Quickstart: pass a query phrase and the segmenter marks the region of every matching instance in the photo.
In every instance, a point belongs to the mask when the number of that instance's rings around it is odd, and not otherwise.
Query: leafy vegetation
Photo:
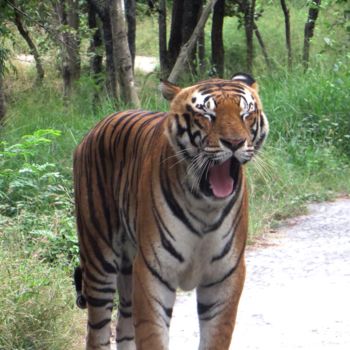
[[[2,266],[0,273],[0,279],[7,282],[0,285],[0,303],[1,307],[0,320],[0,349],[32,350],[37,349],[48,349],[57,350],[66,348],[77,349],[79,344],[83,342],[83,334],[81,325],[83,321],[74,304],[74,296],[72,292],[71,283],[65,271],[54,266],[50,266],[44,263],[36,256],[28,256],[22,255],[18,248],[10,250],[1,244],[0,255]]]

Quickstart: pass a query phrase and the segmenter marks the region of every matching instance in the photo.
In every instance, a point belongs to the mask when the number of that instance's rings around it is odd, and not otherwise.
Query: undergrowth
[[[36,256],[26,256],[21,254],[18,249],[9,252],[7,247],[0,246],[0,258],[1,262],[0,275],[0,280],[7,283],[0,283],[0,303],[1,307],[0,318],[0,350],[25,350],[48,349],[54,350],[67,349],[76,349],[83,341],[84,332],[82,314],[78,312],[74,302],[74,296],[71,286],[71,282],[67,276],[67,272],[58,267],[45,264]]]

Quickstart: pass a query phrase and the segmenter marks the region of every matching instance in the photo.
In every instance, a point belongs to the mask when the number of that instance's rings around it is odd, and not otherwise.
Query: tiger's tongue
[[[224,163],[217,165],[213,166],[209,171],[209,182],[211,186],[212,191],[215,197],[219,198],[223,198],[228,196],[233,192],[233,188],[234,182],[230,175],[230,171],[231,159],[227,159]]]

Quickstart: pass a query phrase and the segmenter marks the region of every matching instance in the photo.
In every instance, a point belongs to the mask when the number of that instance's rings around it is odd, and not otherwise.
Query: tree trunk
[[[106,58],[106,86],[107,92],[109,96],[113,101],[117,101],[119,94],[117,79],[116,63],[113,51],[113,44],[111,22],[111,16],[107,0],[87,0],[92,9],[97,13],[102,23],[103,40],[105,48]]]
[[[92,74],[97,85],[100,83],[100,76],[102,72],[102,63],[103,57],[100,50],[102,45],[101,31],[99,27],[97,22],[96,13],[90,4],[88,2],[88,25],[90,30],[93,31],[93,34],[90,41],[89,54],[90,52],[90,70]]]
[[[205,35],[204,30],[202,30],[198,38],[198,54],[199,66],[200,74],[201,76],[205,75],[206,68],[205,51]]]
[[[90,57],[90,69],[91,75],[95,84],[94,85],[93,106],[97,105],[99,98],[99,92],[101,84],[103,80],[102,76],[102,72],[103,66],[102,67],[103,58],[101,49],[102,47],[102,42],[101,31],[97,22],[96,13],[90,3],[87,3],[88,19],[88,25],[93,34],[90,40],[90,45],[89,49]]]
[[[285,22],[285,32],[286,44],[288,59],[288,69],[291,70],[292,68],[292,54],[291,41],[290,22],[290,18],[289,9],[287,8],[286,1],[284,0],[280,0],[282,9],[284,14]]]
[[[267,66],[270,71],[272,69],[271,62],[269,57],[262,37],[256,23],[254,21],[254,32],[260,46],[265,60]]]
[[[167,48],[167,39],[166,16],[166,0],[160,0],[159,3],[158,25],[159,41],[159,48],[160,70],[160,76],[163,78],[167,75],[169,67],[168,65]]]
[[[169,71],[173,68],[180,51],[182,43],[182,39],[183,7],[184,0],[173,0],[172,16],[171,25],[170,35],[168,47],[168,61]]]
[[[117,100],[119,93],[116,65],[114,54],[113,45],[113,41],[111,21],[110,14],[106,11],[103,17],[102,21],[104,42],[105,43],[106,57],[107,84],[107,89],[109,94],[113,100]]]
[[[67,46],[68,52],[69,64],[72,77],[74,81],[80,78],[81,65],[80,54],[79,49],[80,51],[80,45],[79,28],[80,24],[79,13],[79,0],[67,0],[67,24],[71,29],[68,35],[68,41],[69,45]]]
[[[223,77],[224,73],[224,53],[223,32],[223,28],[225,8],[225,0],[218,0],[214,8],[212,24],[211,38],[212,58],[212,65],[215,72],[219,77]]]
[[[74,81],[80,77],[80,59],[79,50],[80,44],[77,32],[79,28],[78,5],[78,0],[60,0],[55,3],[55,9],[58,16],[60,25],[64,27],[61,30],[61,44],[62,66],[62,74],[64,85],[64,98],[68,98],[71,94]],[[66,30],[68,26],[72,30]]]
[[[217,0],[210,0],[204,9],[196,26],[190,38],[186,43],[186,44],[182,46],[181,51],[171,72],[168,78],[169,81],[175,83],[185,67],[185,63],[191,55],[199,36],[203,30],[206,22]]]
[[[1,70],[0,71],[0,128],[3,123],[6,113],[5,95],[4,91],[3,76]]]
[[[305,72],[308,68],[309,64],[309,61],[310,41],[314,34],[314,30],[316,21],[319,13],[320,3],[321,5],[321,0],[313,0],[310,6],[307,21],[305,24],[304,33],[304,37],[303,58],[303,64]]]
[[[61,70],[63,81],[63,91],[64,99],[67,99],[71,95],[73,79],[70,69],[69,63],[68,50],[67,48],[69,44],[68,34],[65,29],[60,31],[61,56]],[[58,0],[55,5],[55,9],[58,16],[59,22],[61,26],[68,26],[67,16],[65,8],[65,0]]]
[[[122,8],[122,0],[109,0],[110,11],[112,20],[111,23],[113,43],[113,52],[116,59],[116,63],[117,65],[116,70],[118,73],[118,80],[121,98],[124,103],[139,107],[140,103],[136,92],[133,74],[131,57],[128,44],[125,20]]]
[[[255,0],[250,0],[252,1],[246,1],[245,9],[244,14],[245,32],[246,34],[246,61],[247,71],[248,73],[252,73],[253,69],[253,42],[254,24],[255,2]]]
[[[30,52],[34,57],[37,72],[36,83],[37,85],[41,85],[44,77],[44,71],[39,53],[36,46],[30,36],[29,31],[25,29],[24,25],[23,25],[20,13],[16,10],[14,10],[14,22],[19,32],[26,42],[29,48]]]
[[[182,41],[181,45],[183,45],[188,41],[192,34],[195,28],[198,21],[202,6],[203,0],[193,0],[191,1],[184,1],[183,6],[182,32]],[[196,47],[195,45],[187,60],[188,67],[192,74],[196,74]]]
[[[134,0],[124,0],[127,24],[128,31],[127,29],[128,43],[132,60],[132,64],[134,68],[135,59],[136,45],[135,46],[136,34],[136,1]]]

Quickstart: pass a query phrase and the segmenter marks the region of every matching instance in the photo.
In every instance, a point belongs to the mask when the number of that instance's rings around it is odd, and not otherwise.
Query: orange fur
[[[101,121],[83,140],[75,152],[74,165],[75,198],[83,289],[78,291],[79,305],[88,305],[88,332],[86,349],[109,350],[110,321],[115,291],[119,292],[119,317],[117,329],[118,349],[159,350],[168,348],[168,329],[177,288],[189,289],[197,288],[198,310],[201,332],[200,349],[224,350],[229,348],[245,274],[244,253],[248,227],[248,201],[243,164],[251,159],[261,146],[268,132],[268,126],[256,89],[242,81],[214,79],[183,89],[167,82],[162,83],[163,94],[171,101],[169,112],[126,111],[114,114]]]

